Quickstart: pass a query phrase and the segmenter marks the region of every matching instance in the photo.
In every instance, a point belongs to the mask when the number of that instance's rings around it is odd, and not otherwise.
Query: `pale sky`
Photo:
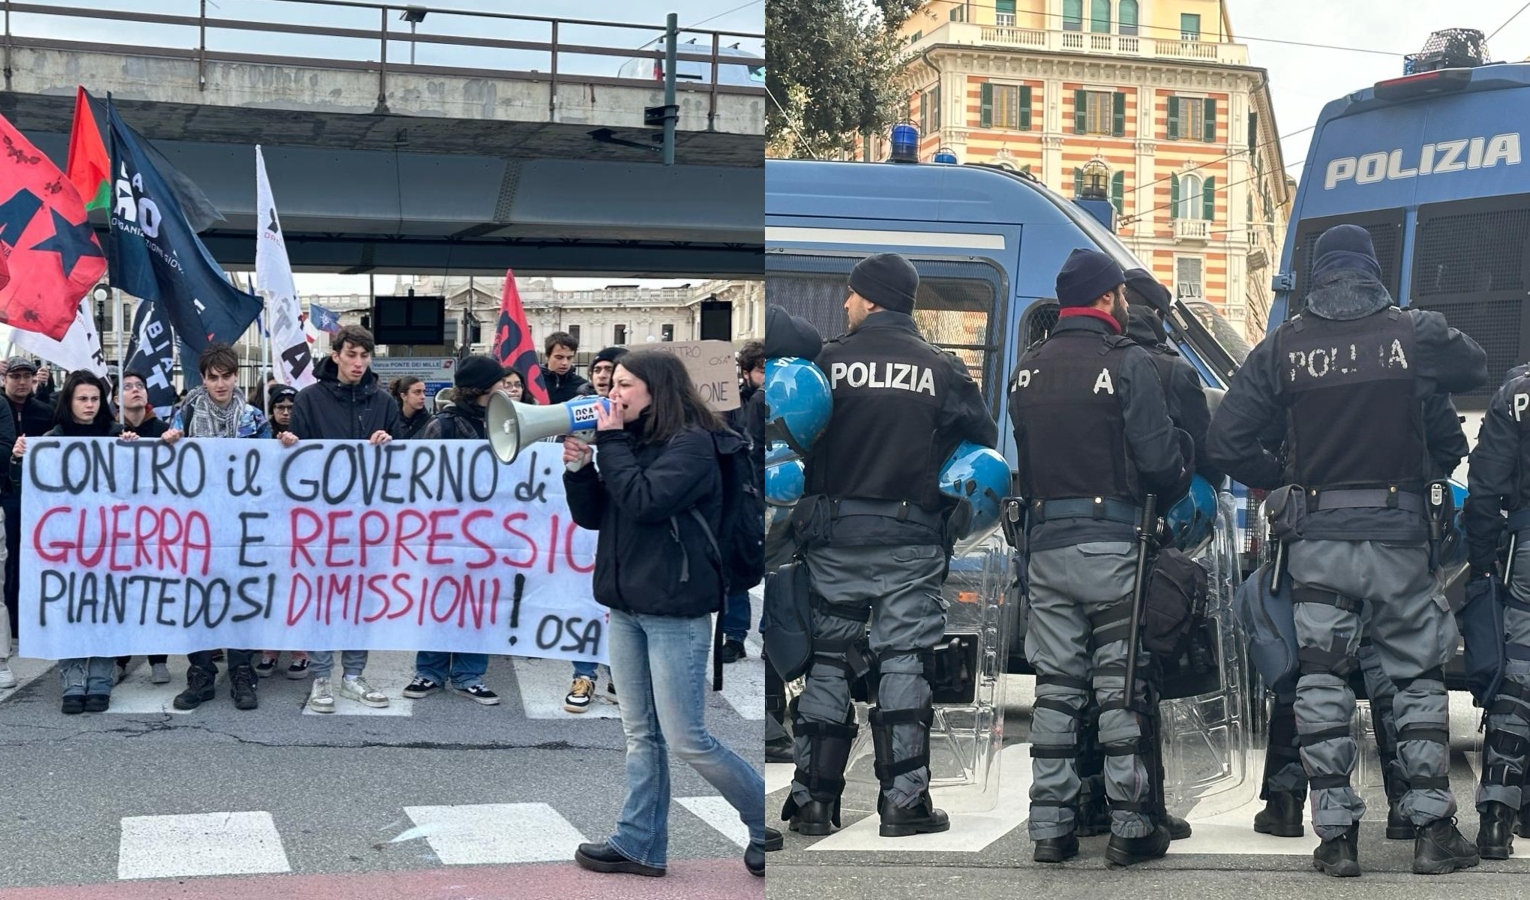
[[[1420,51],[1432,31],[1450,28],[1474,28],[1489,36],[1526,5],[1521,0],[1252,0],[1227,0],[1235,39],[1249,47],[1251,64],[1269,70],[1276,123],[1281,134],[1284,160],[1292,177],[1300,178],[1304,158],[1312,136],[1311,130],[1285,137],[1314,125],[1324,104],[1351,92],[1403,74],[1403,55]],[[1487,41],[1492,61],[1520,61],[1530,57],[1530,8]],[[1260,38],[1329,45],[1340,49],[1289,46]]]

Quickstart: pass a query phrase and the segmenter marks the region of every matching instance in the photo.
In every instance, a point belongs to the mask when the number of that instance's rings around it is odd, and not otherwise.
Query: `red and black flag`
[[[513,271],[507,270],[502,297],[502,306],[493,347],[493,355],[503,365],[513,369],[520,374],[526,389],[539,405],[547,405],[549,396],[538,359],[537,349],[532,341],[523,306],[517,290]]]

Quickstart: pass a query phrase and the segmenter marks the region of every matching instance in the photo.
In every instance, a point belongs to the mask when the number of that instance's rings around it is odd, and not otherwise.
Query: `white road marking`
[[[743,849],[747,846],[749,839],[748,829],[739,818],[739,813],[722,796],[709,796],[676,798],[677,802]]]
[[[505,864],[571,860],[575,849],[587,839],[556,810],[546,803],[519,803],[446,806],[405,807],[404,811],[419,828],[426,841],[444,865]]]
[[[221,813],[128,817],[121,820],[118,877],[124,880],[291,872],[291,868],[271,814],[267,812],[227,812]]]

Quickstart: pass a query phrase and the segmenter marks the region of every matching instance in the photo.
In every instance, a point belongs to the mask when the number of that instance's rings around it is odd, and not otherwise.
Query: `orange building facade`
[[[1117,210],[1117,233],[1160,281],[1185,300],[1205,299],[1252,342],[1262,336],[1271,300],[1270,280],[1278,261],[1295,186],[1286,177],[1264,70],[1249,65],[1246,46],[1234,43],[1221,0],[1033,0],[935,1],[915,13],[903,29],[909,44],[909,120],[921,128],[921,159],[931,161],[940,148],[953,152],[959,162],[995,164],[1026,171],[1069,198],[1077,195],[1080,170],[1097,157],[1109,168],[1110,197]],[[885,141],[873,141],[872,158],[885,158]]]

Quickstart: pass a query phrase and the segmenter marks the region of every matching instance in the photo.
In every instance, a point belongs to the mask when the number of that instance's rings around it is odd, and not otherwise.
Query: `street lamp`
[[[424,20],[428,12],[426,8],[419,6],[411,5],[404,8],[400,16],[400,20],[409,23],[411,27],[410,65],[415,64],[415,36],[418,24]]]
[[[1111,173],[1108,165],[1100,156],[1096,155],[1081,168],[1082,183],[1075,186],[1077,199],[1088,200],[1108,200],[1108,186]]]

